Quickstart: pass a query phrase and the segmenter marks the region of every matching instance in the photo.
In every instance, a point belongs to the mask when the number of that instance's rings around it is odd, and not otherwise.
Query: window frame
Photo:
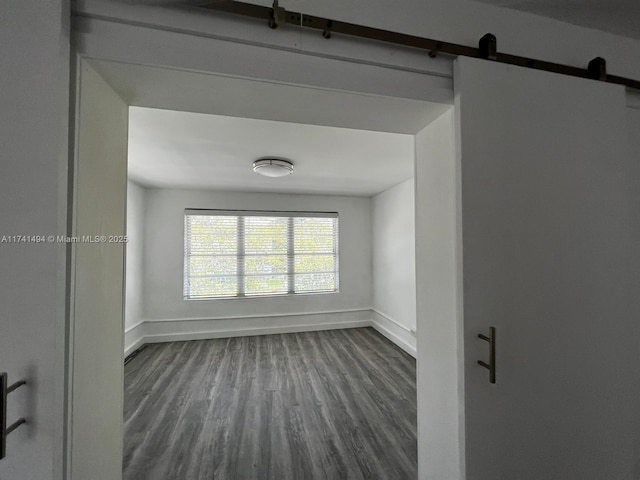
[[[323,295],[340,293],[339,270],[339,212],[309,211],[241,210],[190,208],[185,208],[184,212],[183,225],[183,299],[188,301],[195,300],[236,300],[262,298],[276,298],[290,296]],[[236,271],[238,282],[235,295],[198,296],[194,297],[190,296],[190,287],[188,282],[191,277],[189,270],[189,263],[190,253],[188,249],[189,236],[188,216],[232,216],[238,219],[236,226],[236,238],[238,239],[237,252],[233,257],[237,260]],[[287,218],[287,272],[282,274],[287,276],[288,292],[246,294],[244,285],[247,276],[244,271],[246,257],[244,253],[244,236],[244,220],[248,217],[268,217]],[[333,254],[335,267],[333,272],[308,272],[312,273],[330,273],[334,275],[334,284],[335,288],[331,290],[295,292],[295,257],[296,259],[294,224],[295,218],[318,218],[333,219]],[[303,252],[297,255],[310,255],[312,254]]]

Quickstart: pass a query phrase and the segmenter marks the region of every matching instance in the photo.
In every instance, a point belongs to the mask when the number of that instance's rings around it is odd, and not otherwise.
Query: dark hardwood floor
[[[417,478],[415,360],[371,328],[352,329],[156,344],[149,345],[125,366],[125,395],[124,480],[250,480],[254,479],[293,480],[373,479],[400,480]]]

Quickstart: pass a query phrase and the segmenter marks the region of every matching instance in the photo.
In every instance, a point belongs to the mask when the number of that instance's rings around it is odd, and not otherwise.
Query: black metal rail
[[[497,62],[577,77],[598,80],[621,85],[640,90],[640,81],[618,76],[606,74],[606,61],[599,57],[591,60],[587,69],[497,52],[497,38],[489,33],[481,39],[477,48],[369,27],[288,11],[278,6],[277,0],[271,8],[230,0],[222,0],[200,5],[201,8],[262,19],[272,28],[285,24],[289,24],[322,31],[322,35],[328,39],[335,33],[369,39],[424,50],[432,57],[442,54],[480,58]]]

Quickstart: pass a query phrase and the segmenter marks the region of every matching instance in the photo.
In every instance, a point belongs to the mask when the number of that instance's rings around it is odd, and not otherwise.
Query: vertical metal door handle
[[[6,457],[6,444],[7,436],[20,426],[26,422],[25,418],[21,418],[9,426],[7,426],[7,399],[8,395],[20,387],[26,384],[25,380],[19,381],[9,386],[7,373],[0,373],[0,460]]]
[[[479,338],[488,342],[490,346],[490,358],[489,363],[479,360],[477,363],[485,368],[489,369],[489,382],[495,384],[496,382],[496,331],[495,327],[490,327],[490,336],[488,337],[482,334],[478,334],[478,338]]]

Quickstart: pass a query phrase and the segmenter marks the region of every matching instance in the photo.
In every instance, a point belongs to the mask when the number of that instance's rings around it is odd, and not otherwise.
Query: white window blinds
[[[310,293],[338,292],[338,217],[336,213],[305,212],[281,212],[198,210],[185,210],[184,295],[186,299],[259,296]]]

